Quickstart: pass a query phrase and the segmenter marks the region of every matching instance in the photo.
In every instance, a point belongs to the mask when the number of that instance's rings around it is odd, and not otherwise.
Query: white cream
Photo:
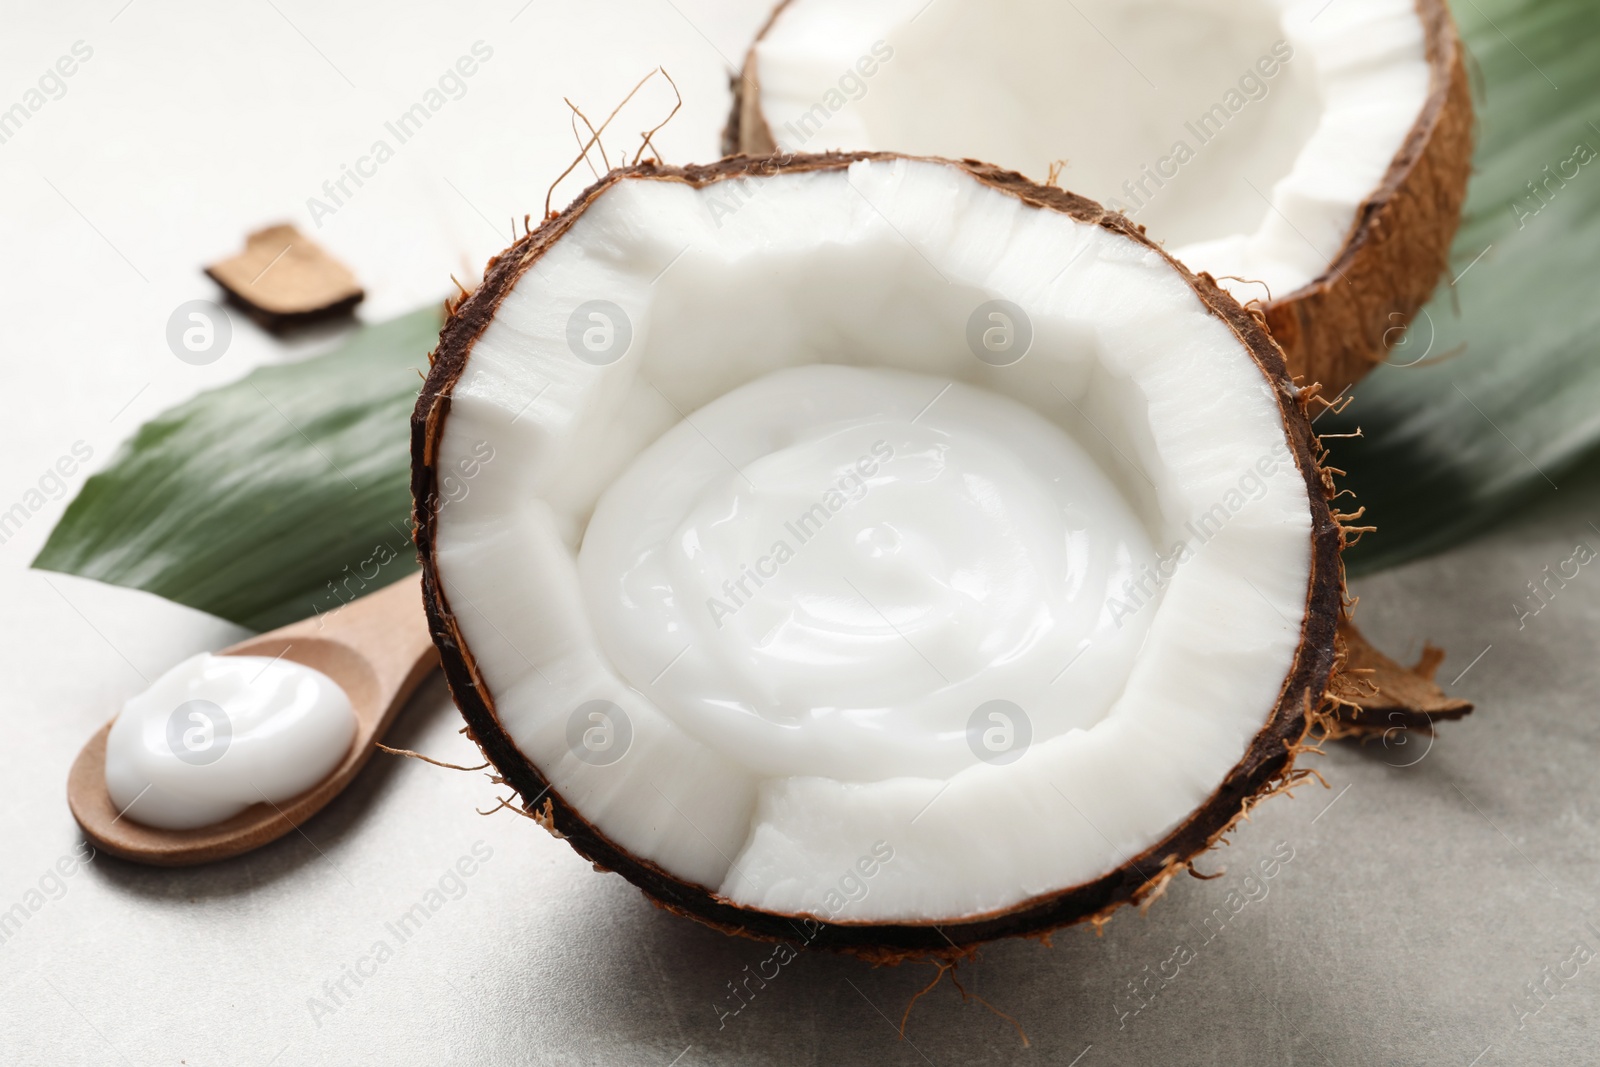
[[[1153,611],[1122,619],[1111,610],[1120,589],[1154,553],[1147,532],[1092,458],[1060,428],[1015,400],[949,380],[892,370],[816,365],[776,372],[727,393],[650,445],[603,495],[584,537],[578,568],[600,643],[623,676],[691,734],[757,773],[871,780],[902,775],[944,776],[1005,753],[1022,730],[1035,742],[1098,723],[1120,693]],[[976,746],[969,730],[976,709],[995,699],[1011,704],[1008,724],[982,717]],[[983,731],[1001,725],[984,747]]]
[[[130,819],[161,829],[190,829],[221,822],[257,803],[281,804],[317,784],[345,758],[356,735],[357,720],[348,696],[336,682],[318,670],[280,658],[201,654],[177,664],[143,692],[129,699],[108,734],[105,765],[106,784],[113,804]]]

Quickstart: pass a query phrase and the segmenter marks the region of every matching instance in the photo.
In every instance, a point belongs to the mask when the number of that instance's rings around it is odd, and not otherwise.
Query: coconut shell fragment
[[[316,243],[289,224],[277,224],[249,234],[243,252],[205,268],[207,274],[227,291],[230,297],[263,327],[274,330],[349,313],[365,296],[353,273]]]
[[[1446,655],[1443,650],[1426,642],[1417,664],[1407,669],[1375,648],[1351,621],[1342,620],[1337,635],[1343,662],[1330,690],[1340,705],[1329,735],[1335,737],[1383,737],[1398,729],[1431,732],[1435,723],[1463,718],[1474,709],[1470,702],[1448,696],[1433,680]]]

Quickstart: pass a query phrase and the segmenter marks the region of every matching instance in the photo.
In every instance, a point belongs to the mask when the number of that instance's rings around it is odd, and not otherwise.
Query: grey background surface
[[[1379,644],[1406,659],[1428,638],[1451,652],[1440,676],[1480,708],[1436,737],[1330,750],[1311,762],[1329,781],[1270,801],[1201,867],[1224,872],[1211,882],[1180,878],[1145,916],[1126,909],[1105,929],[991,946],[958,973],[966,990],[1013,1017],[1025,1035],[945,980],[916,1004],[901,1041],[900,1017],[933,968],[876,969],[851,960],[802,952],[733,1016],[727,990],[770,952],[666,914],[514,813],[498,812],[488,779],[384,757],[302,832],[231,863],[162,872],[99,857],[76,871],[0,948],[0,1062],[11,1064],[840,1064],[859,1063],[1530,1064],[1595,1062],[1600,961],[1577,963],[1600,949],[1600,787],[1596,783],[1600,573],[1589,567],[1521,629],[1513,607],[1542,568],[1600,541],[1600,485],[1574,480],[1478,543],[1359,583],[1359,619]],[[562,94],[603,113],[649,66],[665,61],[685,91],[685,113],[659,142],[670,160],[709,157],[726,100],[724,58],[737,56],[763,14],[759,3],[473,4],[441,9],[243,5],[222,10],[150,0],[44,9],[9,4],[0,41],[0,102],[8,103],[77,39],[92,41],[96,56],[0,155],[0,300],[8,416],[0,422],[0,506],[18,500],[75,441],[87,441],[100,465],[138,422],[192,392],[327,344],[323,337],[281,346],[239,319],[229,356],[206,369],[175,361],[161,338],[168,312],[209,289],[195,267],[232,249],[245,229],[286,216],[311,229],[302,201],[477,38],[492,41],[496,59],[427,134],[316,234],[368,283],[367,319],[380,319],[444,294],[450,269],[471,275],[523,215],[573,154]],[[82,741],[132,693],[179,658],[238,639],[238,629],[146,595],[25,569],[66,500],[54,500],[1,549],[0,911],[23,899],[80,840],[63,800],[65,772]],[[446,759],[474,761],[437,678],[410,703],[389,741]],[[444,880],[446,902],[403,944],[388,925]],[[475,846],[493,851],[469,879],[446,875]],[[358,963],[368,975],[335,998],[329,990]],[[380,964],[363,963],[382,939],[392,951]],[[1293,852],[1267,880],[1258,864]]]

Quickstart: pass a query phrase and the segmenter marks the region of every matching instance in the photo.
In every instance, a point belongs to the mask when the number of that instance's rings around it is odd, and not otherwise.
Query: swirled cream
[[[962,384],[895,370],[817,364],[773,373],[727,393],[651,444],[603,495],[585,534],[577,566],[600,645],[621,674],[692,735],[760,774],[874,781],[903,775],[948,776],[1008,744],[1007,730],[1026,729],[1035,741],[1094,726],[1121,693],[1152,612],[1123,617],[1112,609],[1138,566],[1154,554],[1145,528],[1090,455],[1056,425],[1015,400]]]
[[[126,818],[161,829],[184,830],[221,822],[257,803],[281,804],[315,785],[341,764],[355,737],[358,723],[348,695],[333,679],[315,669],[280,658],[201,654],[175,665],[146,690],[128,700],[108,734],[104,775],[111,801]]]

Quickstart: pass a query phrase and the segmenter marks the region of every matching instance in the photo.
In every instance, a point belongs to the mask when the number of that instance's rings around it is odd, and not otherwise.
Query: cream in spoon
[[[279,804],[309,789],[333,772],[346,757],[357,732],[357,719],[349,697],[335,681],[316,669],[287,660],[255,656],[222,656],[205,653],[183,661],[162,675],[150,688],[128,700],[110,730],[106,743],[105,784],[112,802],[126,818],[160,829],[185,830],[219,823],[258,803]]]

